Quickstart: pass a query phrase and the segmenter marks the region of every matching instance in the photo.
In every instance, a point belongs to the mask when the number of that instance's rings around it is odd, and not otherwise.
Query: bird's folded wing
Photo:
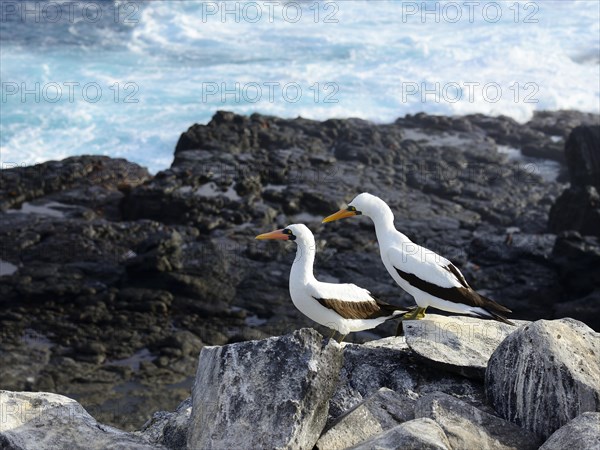
[[[424,283],[430,284],[444,288],[469,288],[468,284],[458,269],[447,259],[426,248],[414,245],[406,248],[392,247],[386,253],[389,260],[394,267],[402,272],[412,275]]]
[[[313,285],[311,294],[314,299],[323,306],[336,312],[337,314],[346,319],[371,319],[381,317],[391,316],[398,308],[380,301],[374,298],[369,291],[353,284],[339,284],[319,282],[317,285]]]
[[[323,306],[336,312],[337,314],[345,319],[359,319],[363,320],[391,316],[393,311],[382,309],[378,303],[374,300],[366,301],[345,301],[340,299],[330,298],[315,298],[315,300]]]

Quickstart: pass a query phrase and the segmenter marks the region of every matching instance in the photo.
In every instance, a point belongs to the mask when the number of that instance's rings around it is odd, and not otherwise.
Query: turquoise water
[[[97,2],[2,2],[0,72],[2,87],[0,137],[2,168],[23,165],[85,153],[123,157],[149,167],[153,173],[169,166],[178,136],[194,123],[206,123],[217,109],[320,119],[335,117],[358,117],[383,123],[408,113],[460,114],[477,113],[508,116],[526,122],[536,110],[574,109],[599,113],[600,87],[599,42],[600,2],[480,2],[471,10],[462,2],[424,2],[430,14],[421,16],[421,2],[342,1],[336,2],[137,2]],[[68,4],[74,7],[69,17]]]

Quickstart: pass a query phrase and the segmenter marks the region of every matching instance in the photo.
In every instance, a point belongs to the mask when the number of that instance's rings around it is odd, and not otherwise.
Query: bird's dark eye
[[[353,206],[349,206],[347,209],[349,211],[354,212],[358,211],[355,209],[357,208]]]
[[[287,229],[285,229],[281,232],[283,232],[283,234],[291,235],[292,234],[291,230]]]

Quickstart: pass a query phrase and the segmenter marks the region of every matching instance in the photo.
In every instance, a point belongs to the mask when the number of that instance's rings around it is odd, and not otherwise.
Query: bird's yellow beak
[[[255,237],[255,239],[260,240],[287,240],[289,239],[289,235],[283,233],[283,229],[279,229],[268,233],[261,234]]]
[[[337,212],[327,217],[322,220],[322,223],[326,223],[334,221],[345,218],[351,217],[357,215],[357,211],[351,211],[347,209],[342,209]]]

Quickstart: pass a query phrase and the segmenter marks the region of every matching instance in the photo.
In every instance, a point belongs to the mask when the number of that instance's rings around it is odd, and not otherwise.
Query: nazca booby
[[[395,229],[393,212],[382,199],[368,193],[362,193],[357,196],[343,209],[323,219],[324,223],[362,214],[371,218],[374,223],[382,261],[389,273],[399,286],[413,296],[418,307],[404,316],[403,320],[423,318],[428,306],[450,312],[490,318],[513,325],[504,315],[511,312],[511,310],[479,294],[471,288],[462,274],[449,260],[430,250],[413,243],[407,236]]]
[[[293,240],[297,245],[297,253],[291,268],[289,283],[290,296],[294,304],[305,316],[318,323],[333,330],[332,336],[337,331],[341,336],[340,342],[350,333],[374,328],[382,323],[399,315],[405,314],[406,310],[383,302],[373,297],[369,291],[353,284],[340,284],[320,282],[314,277],[313,268],[316,251],[315,239],[311,231],[303,224],[292,224],[285,228],[256,236],[260,240],[270,239],[285,240]]]

